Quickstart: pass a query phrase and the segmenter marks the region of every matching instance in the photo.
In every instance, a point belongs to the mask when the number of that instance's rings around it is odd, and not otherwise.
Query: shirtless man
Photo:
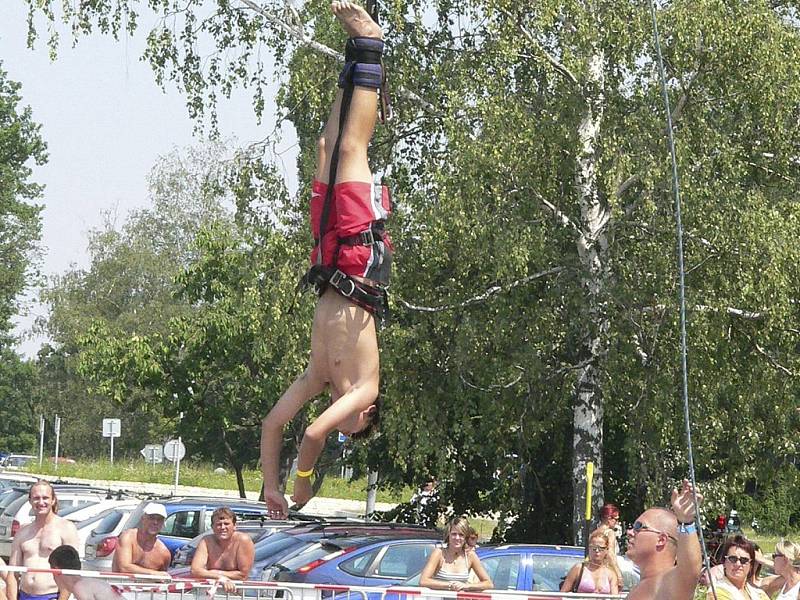
[[[312,497],[311,475],[329,434],[337,429],[346,435],[364,437],[378,420],[379,358],[374,312],[380,314],[385,299],[384,286],[388,284],[392,247],[383,227],[390,210],[387,190],[381,186],[379,194],[375,194],[367,153],[377,118],[378,90],[382,81],[383,33],[363,8],[347,0],[332,2],[332,12],[350,38],[346,47],[347,62],[340,78],[340,87],[353,83],[349,112],[341,137],[334,181],[330,181],[331,160],[338,136],[343,90],[339,88],[318,147],[317,166],[312,188],[311,223],[316,245],[312,254],[313,266],[307,277],[321,292],[312,323],[310,360],[304,373],[292,383],[262,423],[261,452],[265,499],[272,517],[286,517],[289,505],[280,489],[279,460],[284,428],[308,401],[328,388],[332,403],[305,431],[299,450],[293,501],[302,506]],[[378,303],[370,306],[369,298]],[[329,210],[323,208],[327,199]]]
[[[196,578],[215,579],[220,583],[225,591],[231,593],[235,591],[236,587],[232,580],[242,581],[246,580],[254,561],[254,544],[249,536],[236,530],[236,516],[228,507],[220,507],[214,511],[211,518],[213,535],[205,536],[199,543],[191,564],[191,575]]]
[[[72,522],[57,515],[58,503],[54,489],[49,482],[41,480],[32,485],[29,491],[29,499],[34,517],[34,521],[20,529],[13,540],[9,564],[15,566],[49,569],[48,557],[55,548],[65,544],[77,547],[78,543],[77,529]],[[29,573],[21,573],[19,584],[13,575],[7,578],[7,593],[9,600],[66,600],[70,594],[65,591],[60,593],[53,576],[48,573]]]
[[[112,570],[116,572],[123,573],[161,575],[166,579],[171,578],[166,571],[171,561],[171,553],[164,543],[157,538],[166,518],[166,509],[162,504],[151,502],[145,506],[141,520],[137,528],[127,530],[119,536],[119,544],[114,554]]]
[[[103,580],[86,578],[75,575],[56,573],[54,577],[60,591],[65,590],[73,595],[75,600],[122,600],[123,597]],[[54,549],[49,558],[49,563],[52,569],[59,569],[80,571],[81,567],[79,555],[76,549],[68,545],[64,545]]]
[[[696,517],[691,484],[685,479],[680,490],[672,490],[672,511],[662,508],[651,508],[644,512],[627,531],[627,555],[640,569],[640,581],[629,593],[628,600],[692,600],[701,570],[701,550],[695,523]],[[698,503],[702,501],[702,496],[697,493]]]

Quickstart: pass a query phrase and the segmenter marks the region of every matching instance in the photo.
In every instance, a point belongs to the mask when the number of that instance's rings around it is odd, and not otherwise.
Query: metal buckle
[[[372,228],[367,230],[363,231],[359,234],[360,238],[361,244],[366,246],[375,244],[376,240]]]
[[[339,291],[343,294],[342,295],[349,298],[354,292],[356,287],[355,282],[341,271],[337,269],[330,278],[329,283]],[[351,287],[350,292],[345,292],[339,285],[344,281],[350,283]]]

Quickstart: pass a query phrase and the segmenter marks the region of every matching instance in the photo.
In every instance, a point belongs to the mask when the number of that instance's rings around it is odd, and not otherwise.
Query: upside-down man
[[[320,294],[312,322],[311,353],[308,366],[281,397],[262,423],[261,453],[265,500],[272,516],[286,516],[289,507],[280,489],[278,473],[283,428],[310,399],[329,389],[331,404],[305,431],[298,454],[297,472],[292,499],[301,506],[312,497],[311,474],[328,435],[336,430],[350,436],[365,435],[378,423],[379,359],[375,320],[386,308],[385,286],[389,283],[392,247],[383,225],[390,211],[387,189],[382,186],[374,186],[367,155],[378,114],[378,91],[383,81],[381,58],[383,51],[382,30],[363,8],[348,1],[337,1],[330,7],[349,37],[346,47],[346,64],[339,79],[339,89],[318,147],[317,164],[311,199],[311,223],[315,244],[311,259],[313,266],[305,278]],[[343,102],[347,112],[340,132]]]

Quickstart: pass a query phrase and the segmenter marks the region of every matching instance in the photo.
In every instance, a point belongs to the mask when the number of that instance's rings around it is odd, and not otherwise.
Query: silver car
[[[111,571],[112,567],[113,554],[116,549],[119,535],[125,527],[131,514],[137,506],[117,507],[108,512],[104,518],[98,522],[87,538],[84,549],[83,568],[89,570]]]

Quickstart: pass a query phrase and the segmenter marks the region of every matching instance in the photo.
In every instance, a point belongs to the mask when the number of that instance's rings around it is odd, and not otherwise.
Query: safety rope
[[[685,280],[684,256],[680,188],[671,109],[658,28],[655,0],[649,0],[652,22],[655,48],[666,114],[668,143],[670,151],[676,228],[679,283],[681,364],[683,411],[688,454],[689,474],[692,487],[692,497],[695,510],[695,523],[700,539],[703,561],[708,574],[709,583],[715,600],[717,597],[714,582],[710,572],[710,562],[704,538],[697,495],[689,406],[688,383],[686,316]]]

